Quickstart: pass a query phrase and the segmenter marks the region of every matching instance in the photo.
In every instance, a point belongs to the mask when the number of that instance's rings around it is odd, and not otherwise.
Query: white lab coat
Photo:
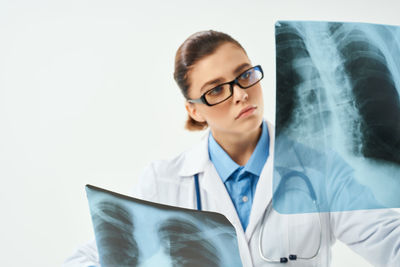
[[[284,215],[272,210],[267,219],[267,223],[261,240],[264,254],[274,258],[287,257],[290,253],[295,253],[300,257],[314,255],[321,232],[322,236],[320,251],[317,257],[311,260],[304,260],[290,261],[284,266],[330,266],[331,256],[331,247],[337,238],[345,243],[375,266],[400,266],[400,215],[391,209],[336,212],[323,212],[318,217],[315,213]],[[147,200],[180,207],[196,209],[197,205],[193,175],[198,173],[203,210],[214,211],[225,215],[234,226],[237,233],[240,256],[244,266],[278,266],[262,260],[259,254],[259,236],[264,214],[272,198],[272,183],[274,144],[274,127],[267,123],[270,135],[270,155],[263,169],[258,182],[248,225],[244,232],[234,206],[226,189],[209,157],[208,150],[208,138],[204,138],[200,143],[193,148],[168,161],[154,161],[144,170],[134,191],[134,196]],[[94,242],[79,248],[76,253],[65,262],[64,266],[82,266],[99,265],[95,243]],[[298,156],[293,147],[288,147],[286,152],[289,163],[296,161]],[[342,171],[332,166],[332,170],[336,175]],[[341,198],[340,192],[330,197],[335,198]],[[348,175],[348,170],[344,170],[344,174]]]

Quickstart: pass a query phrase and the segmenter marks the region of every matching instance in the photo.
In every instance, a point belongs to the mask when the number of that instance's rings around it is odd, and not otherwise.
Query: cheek
[[[257,83],[257,87],[254,88],[253,93],[254,91],[253,95],[258,98],[261,97],[262,97],[262,89],[260,85],[258,84]]]
[[[221,106],[221,107],[214,108],[213,110],[209,112],[209,118],[212,120],[219,120],[227,116],[228,109]]]
[[[251,93],[250,96],[252,102],[253,100],[253,103],[257,103],[259,106],[263,106],[263,94],[261,86],[257,86],[259,87],[253,88],[254,89]]]
[[[203,114],[205,118],[208,122],[209,124],[213,124],[213,122],[218,122],[220,125],[220,122],[226,121],[227,117],[228,115],[229,117],[230,107],[228,101],[225,103],[219,104],[218,106],[205,108],[203,111]]]

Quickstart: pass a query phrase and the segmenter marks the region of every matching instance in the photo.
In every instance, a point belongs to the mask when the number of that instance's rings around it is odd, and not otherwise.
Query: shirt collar
[[[209,156],[216,169],[217,172],[224,183],[236,169],[240,167],[241,166],[236,163],[235,163],[219,144],[216,141],[212,135],[211,131],[210,130],[208,146],[209,144]]]
[[[230,157],[216,141],[212,135],[210,130],[208,146],[209,156],[224,184],[226,181],[240,166],[231,159]],[[262,132],[255,149],[252,154],[249,160],[244,167],[244,171],[248,171],[255,175],[260,176],[261,172],[269,154],[269,135],[266,123],[264,120],[262,124]]]
[[[260,176],[262,170],[269,155],[269,137],[268,128],[265,121],[263,121],[262,126],[262,132],[258,142],[255,149],[252,154],[249,160],[246,164],[243,171],[247,171],[257,176]]]

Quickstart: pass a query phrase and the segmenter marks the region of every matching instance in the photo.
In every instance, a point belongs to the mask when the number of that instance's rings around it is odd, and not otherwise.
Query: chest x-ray
[[[274,181],[274,189],[281,188],[282,177],[295,177],[296,184],[290,187],[303,187],[305,192],[310,192],[309,183],[317,198],[310,201],[318,203],[309,209],[297,208],[290,211],[289,208],[282,208],[287,214],[318,209],[324,211],[352,210],[385,207],[400,207],[400,107],[400,27],[359,23],[281,21],[276,23],[276,68],[277,72],[276,145]]]
[[[223,215],[215,213],[178,208],[154,203],[133,198],[88,185],[86,189],[100,260],[101,266],[106,267],[124,266],[129,267],[137,266],[144,267],[156,266],[193,267],[207,266],[214,267],[232,266],[237,267],[242,266],[239,253],[235,229]]]

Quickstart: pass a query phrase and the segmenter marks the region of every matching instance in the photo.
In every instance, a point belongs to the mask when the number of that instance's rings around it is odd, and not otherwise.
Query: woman
[[[185,104],[188,115],[186,128],[190,130],[201,130],[209,128],[209,135],[200,144],[169,161],[155,161],[143,173],[135,190],[134,196],[147,200],[181,207],[215,211],[225,215],[236,229],[243,266],[276,266],[276,262],[286,262],[292,266],[330,266],[331,246],[337,237],[374,264],[385,266],[395,266],[395,262],[400,262],[399,248],[400,225],[398,215],[388,210],[366,211],[357,211],[342,213],[314,213],[291,215],[280,214],[271,208],[274,143],[274,127],[263,119],[263,100],[261,86],[259,82],[263,77],[262,67],[252,64],[245,51],[239,43],[227,34],[210,30],[196,33],[189,37],[179,48],[176,54],[174,77],[187,101]],[[94,244],[80,249],[64,266],[82,266],[99,265]],[[347,178],[351,173],[350,169],[337,164],[338,158],[326,159],[328,167],[332,165],[336,176]],[[288,158],[296,157],[292,150],[306,151],[304,147],[286,140],[284,145],[280,145],[281,153],[287,153]],[[343,190],[334,197],[339,197],[353,189]],[[200,189],[196,191],[196,181]],[[304,155],[310,155],[308,149]]]

